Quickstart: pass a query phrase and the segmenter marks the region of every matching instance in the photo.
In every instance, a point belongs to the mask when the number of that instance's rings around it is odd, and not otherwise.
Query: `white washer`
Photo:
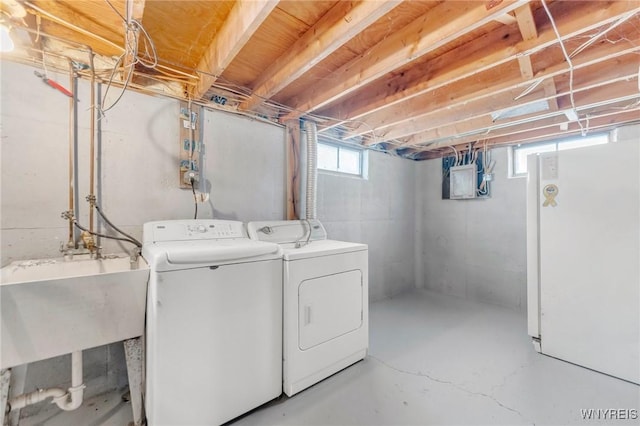
[[[144,225],[143,255],[151,267],[147,304],[146,335],[146,412],[149,426],[178,425],[219,425],[281,395],[282,321],[282,253],[277,244],[249,240],[241,222],[215,220],[154,221]]]
[[[364,244],[327,240],[326,231],[318,220],[304,221],[282,221],[252,222],[248,224],[249,237],[266,242],[276,242],[283,247],[283,289],[284,293],[283,338],[283,391],[291,396],[362,359],[366,356],[368,348],[368,247]]]

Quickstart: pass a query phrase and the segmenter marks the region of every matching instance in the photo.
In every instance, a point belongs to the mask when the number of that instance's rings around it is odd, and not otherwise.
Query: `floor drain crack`
[[[490,399],[499,406],[509,411],[516,413],[524,420],[524,417],[521,412],[502,403],[493,396],[482,392],[475,392],[465,388],[455,382],[439,379],[420,371],[418,372],[414,372],[395,367],[376,357],[369,354],[369,357],[375,360],[386,367],[400,373],[418,377],[423,377],[434,382],[450,385],[461,391],[471,395],[481,396]]]

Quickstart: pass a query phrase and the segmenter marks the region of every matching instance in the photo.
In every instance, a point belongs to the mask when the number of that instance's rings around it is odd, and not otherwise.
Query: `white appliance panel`
[[[317,257],[306,258],[284,262],[284,307],[283,340],[283,387],[286,394],[290,396],[312,385],[362,359],[366,356],[368,345],[368,250],[324,256],[319,252]],[[337,300],[348,292],[350,300],[355,298],[359,292],[359,300],[351,302],[361,307],[361,314],[356,316],[350,308],[341,308],[347,312],[348,324],[342,329],[351,328],[356,317],[362,318],[361,326],[305,350],[301,349],[323,339],[315,336],[301,344],[298,328],[300,318],[299,297],[300,283],[329,275],[339,276],[350,272],[357,272],[361,275],[362,291],[358,292],[352,287],[348,290],[340,290],[333,298],[329,291],[320,297],[324,299],[322,305],[329,307],[332,303],[339,307],[344,301]],[[338,331],[340,327],[335,327],[327,335]],[[352,274],[344,277],[353,278]]]
[[[299,284],[298,321],[299,349],[306,350],[329,341],[361,327],[362,323],[363,285],[361,269],[344,272],[306,280]]]
[[[640,384],[640,154],[639,143],[619,143],[542,155],[539,164],[540,183],[538,188],[539,228],[540,338],[543,353]],[[558,186],[557,206],[542,206],[546,199],[541,190],[549,183]],[[545,157],[558,155],[553,173],[545,173]]]
[[[282,365],[281,361],[282,275],[281,260],[264,261],[157,273],[153,277],[150,289],[147,343],[147,415],[151,425],[210,425],[221,424],[246,412],[281,394]]]

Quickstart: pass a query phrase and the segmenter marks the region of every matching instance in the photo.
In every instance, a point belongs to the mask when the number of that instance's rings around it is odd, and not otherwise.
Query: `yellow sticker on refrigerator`
[[[543,189],[543,194],[545,198],[543,205],[544,208],[550,205],[553,207],[557,206],[557,202],[555,201],[555,197],[559,194],[559,189],[557,185],[553,184],[547,184]]]

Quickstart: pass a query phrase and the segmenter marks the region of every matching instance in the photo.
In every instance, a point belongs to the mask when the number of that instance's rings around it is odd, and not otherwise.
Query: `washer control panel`
[[[215,220],[199,220],[174,220],[145,223],[143,233],[143,243],[170,241],[201,240],[212,240],[238,238],[248,238],[242,222],[237,221]]]

